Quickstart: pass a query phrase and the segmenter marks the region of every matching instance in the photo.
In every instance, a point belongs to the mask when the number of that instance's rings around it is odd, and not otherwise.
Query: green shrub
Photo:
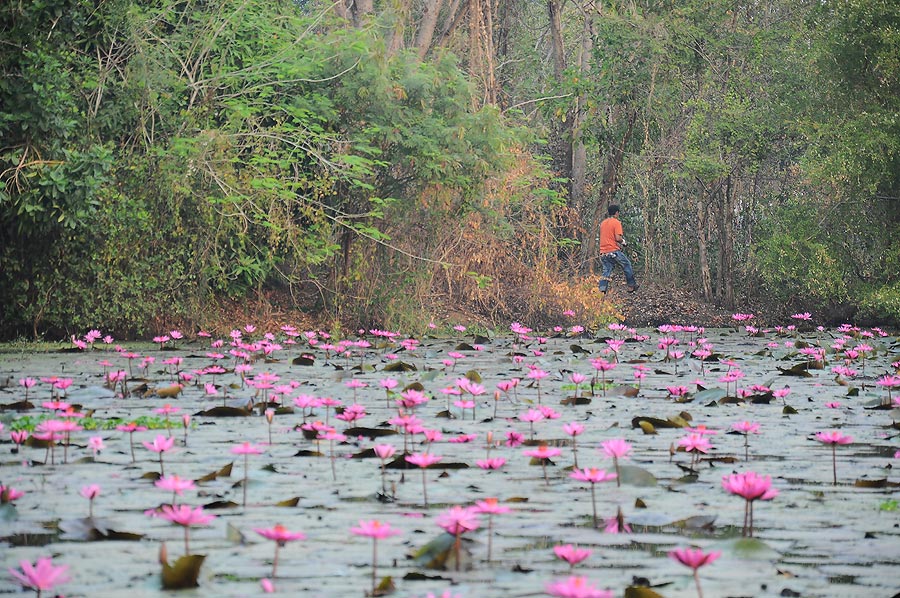
[[[864,295],[860,303],[859,317],[860,321],[886,326],[896,327],[900,326],[900,281],[892,284],[874,288]]]

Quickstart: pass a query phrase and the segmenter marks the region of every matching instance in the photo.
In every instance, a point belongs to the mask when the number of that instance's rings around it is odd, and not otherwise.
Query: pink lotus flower
[[[89,517],[93,519],[93,504],[94,500],[100,493],[101,489],[99,485],[95,484],[91,484],[81,488],[80,493],[81,496],[89,500]]]
[[[501,469],[506,463],[506,459],[502,457],[495,457],[493,458],[489,458],[478,460],[476,460],[476,465],[481,468],[487,470]]]
[[[275,541],[279,546],[283,546],[287,543],[293,541],[306,539],[306,535],[301,532],[292,532],[287,530],[284,526],[278,524],[271,528],[254,528],[254,531],[265,538]]]
[[[572,442],[573,464],[576,469],[578,467],[577,454],[577,436],[583,433],[585,429],[583,425],[577,422],[572,422],[563,425],[563,431],[572,437]]]
[[[693,427],[686,427],[685,429],[688,433],[693,434],[697,434],[702,436],[709,435],[709,436],[716,435],[720,432],[719,431],[709,428],[701,424]]]
[[[587,380],[587,376],[578,372],[572,372],[569,377],[570,381],[575,385],[575,389],[574,398],[578,399],[579,393],[579,386]]]
[[[488,521],[488,536],[487,559],[490,564],[492,557],[493,516],[494,515],[507,513],[511,510],[508,506],[500,504],[497,498],[493,497],[477,501],[475,505],[472,509],[477,513],[483,514],[487,515]]]
[[[691,468],[693,468],[698,460],[698,453],[707,453],[711,447],[710,442],[702,434],[692,433],[678,440],[678,446],[683,447],[685,451],[691,453],[692,458],[691,463]]]
[[[592,554],[592,550],[588,549],[581,549],[571,544],[567,544],[563,545],[558,545],[553,548],[554,553],[558,558],[567,562],[570,566],[570,572],[573,570],[575,565],[587,559]]]
[[[745,460],[749,460],[749,434],[759,434],[760,424],[756,422],[746,421],[741,421],[732,424],[732,429],[740,433],[744,436]]]
[[[377,455],[379,459],[388,459],[394,456],[397,450],[393,445],[387,444],[377,444],[372,447],[372,451]]]
[[[290,532],[280,524],[276,524],[273,528],[254,528],[254,531],[260,535],[275,542],[275,551],[273,561],[273,565],[271,577],[275,578],[276,576],[278,561],[279,548],[284,546],[289,542],[306,539],[305,534],[301,532]]]
[[[605,525],[604,532],[615,534],[622,533],[631,533],[632,531],[631,527],[625,522],[621,509],[619,508],[616,515],[605,520]]]
[[[833,485],[837,485],[836,464],[836,445],[843,445],[852,443],[853,439],[850,435],[845,435],[839,431],[835,430],[833,431],[818,432],[815,436],[818,441],[831,446],[832,451],[833,477]]]
[[[829,444],[834,445],[839,444],[843,445],[852,443],[853,439],[851,436],[842,434],[844,433],[836,430],[834,431],[818,432],[815,436],[817,440],[825,444]]]
[[[5,486],[0,483],[0,504],[7,504],[11,503],[25,495],[25,493],[9,486]]]
[[[744,498],[746,502],[742,535],[753,537],[753,502],[757,500],[771,500],[778,495],[778,490],[771,487],[771,476],[760,476],[754,472],[749,471],[741,473],[722,476],[722,486],[727,492]]]
[[[52,589],[57,585],[67,582],[69,578],[67,574],[68,565],[54,566],[50,557],[44,557],[39,559],[33,566],[30,561],[24,560],[20,562],[21,571],[10,568],[9,572],[18,582],[21,586],[35,590],[39,598],[42,591]]]
[[[616,472],[616,477],[617,487],[620,487],[619,466],[619,458],[623,458],[628,456],[632,450],[632,445],[623,439],[618,438],[607,440],[602,442],[601,447],[605,454],[613,459]]]
[[[524,436],[520,433],[513,431],[506,431],[506,439],[505,443],[507,447],[514,448],[524,443]]]
[[[701,567],[713,562],[721,556],[721,552],[717,551],[712,551],[709,553],[703,553],[701,549],[679,548],[670,552],[669,556],[692,569],[698,593],[698,598],[702,598],[702,592],[699,579],[698,570]]]
[[[892,394],[892,389],[895,388],[900,387],[900,375],[895,375],[887,374],[876,380],[876,385],[886,388],[888,393],[887,404],[889,404],[893,401]]]
[[[130,447],[131,451],[132,463],[135,463],[135,458],[133,436],[135,432],[144,431],[148,428],[141,426],[134,422],[127,423],[116,426],[117,430],[125,432],[129,434]]]
[[[29,377],[24,377],[26,378],[19,379],[18,382],[25,390],[24,400],[28,402],[28,396],[29,390],[37,384],[37,380],[33,378]]]
[[[545,417],[541,410],[537,409],[529,409],[524,413],[520,414],[518,418],[520,421],[529,422],[530,436],[532,441],[534,438],[534,423],[543,420]]]
[[[570,475],[571,478],[590,483],[592,503],[593,524],[595,528],[598,527],[598,523],[595,493],[595,484],[614,479],[619,479],[616,473],[608,473],[604,470],[595,468],[586,468],[581,470],[575,469]]]
[[[160,476],[164,476],[163,452],[164,453],[171,450],[174,445],[175,439],[171,437],[167,437],[163,435],[157,435],[153,442],[144,441],[143,444],[148,450],[158,453],[160,466]]]
[[[370,537],[373,539],[373,555],[372,559],[373,563],[372,572],[372,587],[370,596],[376,596],[377,582],[377,540],[382,539],[400,534],[401,532],[388,524],[375,520],[366,521],[360,520],[360,526],[351,528],[353,534]]]
[[[396,453],[396,449],[394,446],[387,444],[380,444],[373,446],[373,452],[381,459],[382,494],[386,494],[385,479],[385,474],[386,460],[391,457]]]
[[[545,587],[545,591],[550,595],[559,598],[613,598],[613,593],[609,591],[599,589],[592,585],[585,577],[571,576],[565,580],[548,583]]]
[[[750,434],[759,434],[760,424],[756,422],[745,421],[741,421],[733,424],[732,429],[741,433],[745,435]]]
[[[454,550],[457,572],[460,568],[460,558],[461,538],[462,534],[475,530],[481,525],[477,517],[478,513],[474,508],[469,508],[458,506],[454,506],[449,509],[437,517],[436,524],[455,537]]]
[[[185,555],[190,555],[189,544],[189,528],[195,526],[201,526],[209,524],[216,516],[204,512],[202,507],[198,507],[194,510],[190,506],[184,505],[177,506],[171,505],[163,505],[158,512],[151,512],[151,516],[158,516],[184,528]]]
[[[527,379],[534,380],[534,384],[537,390],[538,400],[538,404],[541,405],[541,400],[540,381],[550,375],[549,372],[543,370],[535,366],[529,366],[529,371],[526,377]]]
[[[618,363],[611,363],[604,359],[600,358],[595,358],[590,360],[591,365],[598,371],[601,373],[601,386],[602,396],[606,397],[606,377],[605,379],[606,372],[610,371],[616,367]]]
[[[88,447],[92,450],[94,458],[96,458],[97,454],[106,448],[102,436],[93,436],[88,439]]]
[[[549,481],[547,476],[546,467],[547,462],[553,457],[561,455],[561,449],[548,447],[546,444],[542,444],[536,449],[530,449],[523,451],[524,455],[540,460],[544,478],[546,484],[549,485]]]
[[[423,487],[423,504],[426,509],[428,506],[426,476],[425,470],[429,467],[439,462],[442,458],[442,457],[426,453],[419,453],[405,456],[405,461],[406,461],[421,468],[422,473]]]
[[[477,515],[479,514],[475,509],[458,506],[453,506],[439,515],[436,519],[436,524],[452,535],[459,535],[477,529],[480,525]]]
[[[242,485],[242,496],[243,494],[242,506],[246,507],[247,488],[248,480],[248,463],[249,455],[254,454],[261,454],[264,452],[262,448],[245,441],[238,445],[232,447],[230,451],[232,454],[243,455],[244,457],[244,475]]]
[[[679,386],[665,386],[669,396],[678,398],[683,397],[690,393],[689,387],[677,385]]]
[[[154,483],[155,486],[164,490],[171,491],[173,494],[173,505],[175,502],[175,495],[182,496],[185,490],[193,489],[195,485],[193,480],[183,479],[176,475],[171,475],[166,477],[161,478]]]

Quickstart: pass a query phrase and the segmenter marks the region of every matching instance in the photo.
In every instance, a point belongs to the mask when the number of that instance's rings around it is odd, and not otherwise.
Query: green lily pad
[[[721,388],[715,387],[717,388],[710,388],[697,392],[694,396],[697,402],[704,403],[711,401],[717,401],[721,403],[722,400],[728,397],[726,390]]]
[[[656,486],[658,482],[654,475],[647,470],[637,466],[631,465],[620,465],[619,470],[619,478],[621,483],[633,486],[642,487],[649,487]]]

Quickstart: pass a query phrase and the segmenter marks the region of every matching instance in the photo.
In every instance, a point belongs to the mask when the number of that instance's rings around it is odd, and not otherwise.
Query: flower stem
[[[489,512],[488,517],[488,530],[487,553],[487,560],[490,565],[492,558],[492,538],[493,534],[492,529],[492,516]]]
[[[373,555],[372,560],[373,564],[372,569],[372,587],[371,596],[376,596],[377,576],[377,538],[373,536]]]
[[[833,472],[833,485],[837,486],[836,465],[836,443],[831,443],[832,449]]]
[[[247,494],[248,474],[248,455],[249,454],[245,453],[244,458],[244,477],[242,485],[242,495],[243,493],[242,505],[245,509],[246,505]]]
[[[274,579],[276,576],[278,561],[278,557],[280,544],[276,541],[274,557],[273,560],[272,578]]]

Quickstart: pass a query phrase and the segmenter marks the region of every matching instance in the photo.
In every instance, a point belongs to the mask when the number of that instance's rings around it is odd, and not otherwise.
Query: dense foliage
[[[41,0],[0,7],[0,328],[2,336],[60,334],[98,327],[138,336],[171,324],[208,326],[227,300],[273,305],[275,295],[335,326],[412,324],[448,305],[493,321],[529,317],[537,320],[572,303],[593,318],[611,317],[591,303],[589,272],[596,224],[609,202],[620,202],[645,275],[689,285],[707,298],[733,307],[751,290],[797,308],[824,310],[833,317],[900,322],[900,62],[900,7],[876,0],[839,3],[762,2],[739,7],[727,2],[597,2],[592,9],[550,1],[558,20],[547,22],[547,6],[518,0],[507,6],[460,3],[391,4],[168,0]],[[555,69],[545,61],[552,38]]]

